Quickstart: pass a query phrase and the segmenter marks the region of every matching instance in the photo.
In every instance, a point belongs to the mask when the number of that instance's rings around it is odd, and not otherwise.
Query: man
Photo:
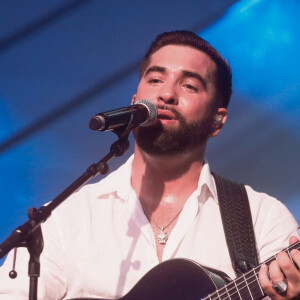
[[[191,32],[177,31],[160,35],[150,48],[140,68],[140,82],[131,103],[144,99],[151,101],[158,107],[158,119],[152,126],[136,128],[133,133],[136,141],[134,155],[118,170],[100,182],[83,188],[60,206],[42,227],[45,243],[45,247],[41,258],[42,272],[39,285],[39,299],[62,299],[76,297],[118,298],[127,293],[145,273],[161,262],[174,258],[189,258],[203,265],[222,271],[235,278],[225,239],[219,209],[215,183],[204,156],[208,138],[217,136],[227,119],[227,107],[231,93],[231,73],[228,65],[215,49]],[[288,246],[288,239],[291,235],[290,244],[297,241],[297,224],[283,204],[267,195],[258,193],[247,186],[246,190],[249,197],[259,259],[263,261]],[[300,252],[296,250],[290,253],[293,263],[287,253],[279,253],[269,268],[264,265],[258,275],[263,291],[273,299],[300,299],[300,275],[297,266],[300,266]],[[7,279],[7,273],[12,265],[11,254],[1,271],[0,299],[25,299],[28,286],[26,252],[19,251],[17,262],[18,277],[14,280]],[[287,284],[287,291],[274,290],[273,286],[280,283]],[[158,278],[163,282],[170,278]]]

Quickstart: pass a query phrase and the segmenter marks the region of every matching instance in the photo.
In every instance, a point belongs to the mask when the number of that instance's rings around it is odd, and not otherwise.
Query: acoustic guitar
[[[258,279],[258,275],[261,264],[239,277],[232,280],[224,273],[219,271],[204,267],[197,263],[191,260],[178,258],[166,261],[158,265],[143,276],[133,288],[124,296],[118,300],[212,300],[258,300],[266,296],[261,287]],[[300,250],[300,241],[283,250],[291,257],[290,252],[293,249]],[[71,300],[105,300],[102,298],[75,298]],[[263,263],[268,265],[277,258],[275,255]]]

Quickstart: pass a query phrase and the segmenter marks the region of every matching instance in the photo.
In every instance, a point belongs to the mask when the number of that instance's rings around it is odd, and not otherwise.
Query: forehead
[[[211,77],[215,74],[216,70],[216,64],[208,55],[201,51],[188,46],[174,45],[168,45],[163,47],[154,53],[151,57],[151,59],[147,69],[154,65],[164,67],[170,71],[174,70],[175,71],[186,70],[199,73],[203,76],[207,77]]]

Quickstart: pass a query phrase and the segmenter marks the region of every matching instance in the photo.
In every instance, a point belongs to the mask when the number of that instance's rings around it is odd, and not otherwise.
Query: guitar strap
[[[246,190],[243,184],[236,183],[231,181],[213,173],[216,184],[219,203],[221,216],[225,234],[226,240],[230,255],[233,267],[237,276],[239,276],[258,265],[258,259],[254,232],[251,215],[250,207]]]

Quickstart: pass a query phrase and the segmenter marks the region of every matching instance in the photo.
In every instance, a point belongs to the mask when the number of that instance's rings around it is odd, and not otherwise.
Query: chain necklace
[[[160,244],[166,244],[167,238],[168,240],[168,235],[166,231],[164,231],[178,216],[181,212],[183,208],[181,208],[173,218],[164,226],[159,226],[156,221],[152,218],[150,214],[146,209],[142,203],[141,204],[144,212],[149,219],[149,220],[153,222],[158,229],[160,229],[160,231],[157,235],[157,239]]]

